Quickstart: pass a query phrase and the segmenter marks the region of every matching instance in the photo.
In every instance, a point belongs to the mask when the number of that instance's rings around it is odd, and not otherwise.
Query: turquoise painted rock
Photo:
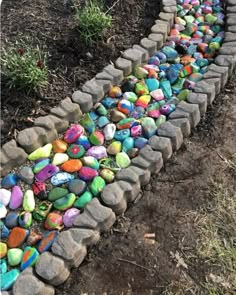
[[[34,194],[32,190],[27,190],[24,195],[23,202],[23,207],[24,211],[27,211],[32,212],[35,208],[35,203]]]
[[[124,141],[124,139],[130,136],[130,130],[128,129],[124,129],[122,130],[116,131],[114,135],[114,138],[119,141]]]
[[[97,170],[99,169],[99,163],[97,159],[91,156],[86,156],[81,159],[84,166],[86,166],[94,169]]]
[[[7,263],[5,259],[0,259],[0,275],[6,273],[7,271]]]
[[[70,192],[78,196],[84,193],[85,192],[87,187],[86,182],[80,179],[73,179],[75,180],[71,180],[68,185],[68,188]]]
[[[106,185],[106,183],[104,179],[100,176],[96,176],[93,180],[90,186],[90,189],[93,195],[94,196],[98,196]]]
[[[105,127],[106,125],[110,123],[109,119],[105,116],[101,116],[98,118],[97,125],[100,129],[101,128]]]
[[[107,148],[107,153],[111,155],[115,155],[121,151],[122,145],[120,141],[115,141],[111,143]]]
[[[72,207],[73,203],[74,203],[76,198],[75,194],[71,193],[68,194],[64,197],[57,200],[53,203],[53,205],[56,209],[60,211],[64,211],[71,207]]]
[[[118,100],[110,97],[108,97],[104,98],[101,102],[107,109],[111,109],[115,107],[116,107]]]
[[[16,266],[20,264],[23,256],[23,250],[18,248],[11,248],[13,249],[9,249],[7,253],[8,264],[13,267],[14,266]]]
[[[32,224],[32,216],[31,212],[28,212],[24,211],[22,212],[21,212],[18,219],[19,225],[21,227],[25,228],[29,228]]]
[[[153,79],[149,78],[151,79],[146,79],[145,82],[148,88],[149,92],[153,91],[159,88],[159,81],[157,79]]]
[[[57,166],[60,165],[69,160],[69,156],[67,154],[63,153],[56,153],[53,158],[52,163],[52,164]]]
[[[178,56],[178,52],[174,49],[168,46],[164,46],[161,50],[162,53],[164,53],[167,59],[167,61],[169,61],[170,62],[175,60]]]
[[[87,203],[88,203],[92,200],[93,196],[91,192],[87,191],[84,193],[75,201],[74,206],[76,208],[77,208],[81,209],[85,207]]]
[[[10,290],[13,285],[15,282],[17,278],[20,273],[21,272],[17,269],[13,269],[1,275],[0,286],[1,286],[1,290],[4,291]]]
[[[28,246],[24,249],[24,250],[22,259],[20,268],[21,270],[22,271],[28,267],[30,266],[34,266],[36,263],[39,257],[39,253],[35,248]]]
[[[85,150],[83,146],[82,145],[74,144],[73,144],[68,147],[67,152],[68,156],[73,159],[78,159],[84,156],[85,152]]]
[[[33,168],[33,171],[35,174],[39,172],[50,163],[50,159],[43,159],[43,160],[35,164]]]
[[[89,181],[93,180],[94,177],[98,176],[98,174],[97,170],[96,170],[92,168],[83,166],[78,173],[78,175],[81,179],[85,181]]]
[[[17,178],[15,174],[11,173],[12,174],[9,174],[4,177],[3,178],[1,182],[2,187],[8,189],[6,188],[11,188],[17,184]]]
[[[129,137],[125,139],[122,144],[122,152],[126,152],[130,149],[134,147],[134,139],[133,137]]]
[[[109,169],[105,168],[100,171],[100,176],[104,179],[106,183],[112,183],[115,177],[115,176],[114,172]]]
[[[44,223],[44,227],[49,230],[56,230],[54,229],[61,230],[63,227],[63,220],[62,215],[57,212],[53,212],[49,213]]]
[[[57,186],[68,182],[72,180],[73,178],[74,180],[74,175],[71,174],[66,172],[59,172],[51,178],[51,183],[55,186]]]
[[[43,237],[39,244],[38,243],[37,250],[40,252],[38,253],[42,253],[48,250],[49,250],[53,243],[57,238],[59,233],[57,230],[53,230],[45,232]]]
[[[53,202],[53,201],[57,201],[56,200],[66,196],[69,192],[66,188],[65,188],[58,187],[54,188],[50,191],[48,195],[48,199]]]
[[[129,157],[126,153],[122,152],[121,152],[117,154],[116,157],[116,163],[122,168],[126,168],[130,165],[131,161]]]
[[[160,82],[160,87],[162,90],[164,94],[165,98],[170,99],[172,98],[172,91],[170,82],[168,80],[164,80]]]
[[[156,134],[157,129],[154,119],[149,117],[146,117],[142,119],[141,124],[143,129],[143,133],[144,137],[148,139],[152,136]]]
[[[30,154],[28,157],[29,160],[34,161],[41,158],[48,158],[50,156],[52,149],[52,144],[48,144],[44,146],[39,148]]]
[[[64,138],[65,142],[70,143],[74,143],[80,136],[84,134],[84,129],[81,125],[77,124],[72,124],[71,126],[66,132],[64,136]]]

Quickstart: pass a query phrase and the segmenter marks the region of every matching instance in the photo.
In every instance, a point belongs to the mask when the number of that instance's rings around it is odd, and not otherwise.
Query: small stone
[[[32,184],[34,180],[34,174],[31,168],[26,166],[26,167],[21,168],[19,172],[18,176],[20,179],[28,184]]]
[[[59,139],[58,139],[52,142],[52,144],[53,152],[56,153],[62,153],[66,152],[68,144],[63,140]]]
[[[56,201],[56,200],[66,196],[69,192],[66,188],[65,188],[58,187],[54,188],[49,192],[48,197],[49,201]]]
[[[164,99],[164,95],[162,89],[155,89],[157,90],[152,90],[154,91],[150,92],[151,97],[158,101],[160,101]]]
[[[54,165],[58,166],[66,162],[67,160],[68,162],[69,156],[67,154],[63,153],[56,153],[53,158],[52,163]]]
[[[172,98],[172,88],[170,82],[168,80],[164,80],[160,82],[160,87],[162,90],[165,97],[165,98],[170,99]],[[176,85],[175,83],[174,85]]]
[[[121,152],[117,154],[116,157],[116,163],[122,168],[127,168],[130,164],[131,162],[129,157],[125,152]]]
[[[64,211],[71,207],[72,207],[73,203],[75,202],[76,198],[75,194],[71,193],[68,194],[64,197],[57,200],[53,203],[53,205],[56,209],[60,211]]]
[[[99,159],[107,157],[107,155],[106,148],[103,146],[95,146],[91,147],[86,153],[86,156],[91,156],[99,160]]]
[[[98,118],[97,125],[100,129],[101,128],[105,127],[108,123],[109,125],[109,119],[105,116],[101,116]]]
[[[80,211],[76,208],[70,208],[72,209],[68,209],[65,213],[63,217],[63,221],[64,225],[68,228],[68,227],[72,227],[76,217],[80,214]]]
[[[17,212],[12,212],[12,211],[8,213],[5,219],[5,225],[8,226],[6,227],[11,229],[13,228],[17,226],[18,226],[18,221],[19,213]]]
[[[118,110],[116,109],[112,109],[110,113],[111,117],[111,120],[116,123],[116,122],[120,122],[119,121],[126,118],[126,115]]]
[[[141,124],[143,129],[143,133],[144,137],[148,139],[152,136],[156,134],[157,128],[155,122],[153,118],[152,118],[147,117],[142,119]]]
[[[8,238],[10,230],[9,232],[9,230],[0,219],[0,235],[1,239],[5,239]]]
[[[188,97],[190,92],[188,89],[185,89],[181,91],[180,92],[177,96],[178,100],[182,101],[183,99],[184,101],[187,100]]]
[[[92,200],[93,196],[89,191],[87,191],[84,193],[75,201],[74,206],[75,207],[80,209],[84,208],[86,204],[90,202]]]
[[[0,259],[0,275],[1,275],[7,272],[7,264],[5,259]]]
[[[26,211],[32,212],[35,208],[35,203],[34,194],[32,190],[27,190],[24,195],[23,202],[23,209]]]
[[[2,242],[0,242],[0,259],[4,258],[6,256],[7,252],[7,244]]]
[[[35,229],[31,229],[30,232],[30,233],[26,241],[26,244],[30,246],[34,246],[35,245],[42,239],[42,235],[38,233]]]
[[[142,118],[145,112],[145,109],[144,108],[140,106],[136,106],[132,112],[130,113],[130,117],[135,119],[139,119]]]
[[[81,159],[83,163],[83,165],[94,169],[97,170],[99,169],[99,163],[97,159],[91,156],[86,156]]]
[[[177,107],[173,104],[166,104],[160,107],[160,112],[161,114],[166,116],[173,112],[176,108]]]
[[[139,106],[145,109],[146,109],[151,100],[151,96],[149,95],[142,95],[142,97],[141,95],[135,103],[135,106]]]
[[[0,205],[0,219],[5,218],[7,214],[7,210],[5,206],[1,204]]]
[[[116,107],[118,100],[116,99],[114,99],[110,97],[106,97],[100,102],[108,109],[114,109],[112,108]]]
[[[135,103],[135,102],[138,98],[136,94],[133,92],[126,92],[123,94],[123,98],[133,103]]]
[[[162,124],[166,122],[166,116],[164,115],[160,115],[158,119],[157,119],[155,123],[156,123],[157,128],[159,128]]]
[[[147,143],[148,141],[149,140],[143,137],[138,137],[135,139],[134,146],[134,147],[139,149],[143,148]]]
[[[50,159],[44,159],[36,163],[34,167],[33,166],[33,171],[36,175],[38,173],[45,167],[50,163]]]
[[[37,203],[35,210],[33,212],[33,218],[39,222],[42,222],[46,217],[50,211],[52,207],[52,204],[50,202],[46,201],[41,201],[43,202]]]
[[[80,123],[85,129],[89,134],[93,132],[95,129],[95,123],[91,117],[92,116],[88,113],[86,113],[80,121]]]
[[[29,230],[21,228],[22,227],[16,227],[12,229],[8,237],[8,239],[7,243],[10,248],[17,248],[23,244],[29,234]]]
[[[85,150],[83,146],[81,145],[75,144],[71,144],[68,148],[67,152],[70,158],[77,159],[78,159],[84,156],[85,152]]]
[[[63,225],[63,220],[62,215],[56,212],[52,212],[50,213],[49,213],[44,223],[44,227],[49,230],[53,230],[57,229],[58,230],[62,229]],[[55,200],[54,204],[60,200],[62,199],[60,199],[56,201]]]
[[[83,148],[87,151],[91,146],[91,145],[88,138],[86,137],[88,136],[83,135],[79,137],[75,143],[79,145],[83,146]]]
[[[125,99],[122,99],[118,102],[117,106],[118,110],[126,115],[130,113],[130,111],[131,113],[134,107],[133,103]]]
[[[93,195],[94,196],[98,196],[101,192],[105,186],[106,184],[105,180],[101,177],[100,176],[96,176],[93,180],[90,186],[90,189]]]
[[[8,262],[10,266],[16,266],[21,263],[21,262],[23,255],[23,250],[22,250],[18,248],[13,248],[8,250],[7,255]]]
[[[137,77],[139,79],[143,79],[147,78],[148,74],[148,71],[142,67],[140,66],[135,66],[133,70],[133,72],[136,78]]]
[[[130,136],[130,130],[128,129],[124,129],[122,130],[116,131],[114,135],[114,138],[119,141],[124,141],[124,139]]]
[[[53,230],[51,231],[47,231],[44,235],[37,248],[40,254],[41,253],[42,253],[48,250],[49,250],[53,243],[56,239],[59,233],[57,230]]]
[[[17,269],[13,269],[1,275],[0,285],[1,289],[1,291],[5,291],[10,290],[20,273],[21,272]]]
[[[139,149],[138,148],[131,148],[133,149],[129,149],[127,152],[127,154],[131,160],[132,159],[134,158],[138,155]]]
[[[82,162],[78,159],[71,159],[67,161],[60,166],[61,169],[66,172],[71,173],[77,172],[81,169],[82,165]]]
[[[103,132],[105,139],[106,140],[108,141],[113,139],[114,137],[114,136],[116,129],[116,125],[112,123],[108,124],[107,124],[103,130]]]
[[[81,125],[77,124],[72,124],[71,126],[66,132],[64,136],[64,138],[65,142],[70,143],[74,143],[80,136],[84,134],[84,129]]]
[[[47,166],[43,168],[40,172],[35,175],[36,180],[39,182],[43,182],[50,178],[54,175],[59,171],[59,168],[57,166],[50,164],[47,165]]]
[[[97,170],[96,170],[92,168],[83,166],[78,173],[78,175],[81,179],[85,181],[89,181],[94,180],[92,179],[96,176],[98,176],[98,174]]]
[[[98,131],[95,131],[90,135],[89,139],[92,144],[96,146],[100,146],[103,145],[104,141],[104,134],[103,136],[102,132]]]
[[[28,156],[28,158],[30,161],[34,161],[41,158],[48,158],[50,156],[52,148],[52,144],[48,144],[44,146],[39,148],[33,152]]]
[[[125,139],[122,144],[122,152],[126,152],[130,149],[134,147],[134,139],[131,137],[129,137]]]
[[[159,87],[159,83],[157,79],[148,78],[150,79],[146,79],[145,81],[148,88],[149,92],[151,92],[158,89]]]
[[[78,196],[79,195],[83,194],[86,190],[87,186],[85,181],[78,179],[74,179],[69,182],[68,188],[70,192]]]
[[[35,248],[28,246],[24,249],[24,250],[22,259],[20,269],[21,267],[21,271],[22,271],[28,267],[30,266],[34,266],[36,263],[39,257],[39,253],[38,252]]]
[[[107,148],[107,150],[108,154],[113,155],[115,155],[121,151],[121,149],[122,145],[120,141],[115,141],[111,143]]]
[[[30,212],[26,212],[24,211],[20,213],[18,221],[19,222],[19,226],[25,228],[29,228],[32,224],[32,214]]]
[[[51,183],[55,186],[57,186],[68,182],[72,180],[73,178],[74,180],[74,175],[71,174],[67,172],[59,172],[51,178]]]
[[[100,172],[100,176],[104,179],[106,183],[110,183],[113,182],[113,181],[115,177],[114,171],[113,173],[111,170],[110,170],[106,168],[102,169]]]
[[[2,187],[8,189],[6,188],[11,188],[17,184],[17,178],[14,174],[10,173],[12,174],[9,174],[4,177],[3,178],[1,182]]]
[[[1,188],[0,191],[0,204],[5,205],[3,206],[7,206],[9,204],[11,197],[11,193],[10,191],[3,188]]]
[[[100,116],[106,116],[107,114],[107,109],[104,107],[105,106],[100,103],[98,103],[94,105],[94,109],[95,109],[97,114]]]

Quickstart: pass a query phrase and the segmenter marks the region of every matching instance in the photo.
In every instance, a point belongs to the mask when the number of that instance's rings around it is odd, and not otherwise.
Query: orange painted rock
[[[54,141],[53,142],[52,144],[53,148],[53,152],[56,153],[63,153],[67,150],[67,146],[68,146],[66,142],[62,140],[58,139]]]
[[[8,237],[8,239],[7,243],[10,248],[16,248],[23,244],[25,240],[29,234],[29,230],[20,227],[16,227],[12,229]]]
[[[78,159],[71,159],[67,161],[60,166],[60,168],[64,171],[71,173],[76,172],[80,170],[82,166],[82,162]]]

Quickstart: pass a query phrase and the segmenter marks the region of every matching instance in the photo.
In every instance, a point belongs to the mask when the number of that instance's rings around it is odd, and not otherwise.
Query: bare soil
[[[88,256],[79,268],[72,271],[71,275],[66,282],[57,289],[56,295],[84,294],[89,295],[128,295],[165,294],[166,288],[174,282],[181,280],[184,270],[188,278],[201,286],[212,266],[205,261],[189,259],[187,269],[183,261],[178,259],[178,255],[187,257],[196,252],[197,233],[195,219],[197,215],[192,213],[200,212],[203,205],[212,198],[211,187],[213,182],[224,182],[230,190],[235,192],[235,179],[225,165],[224,158],[229,159],[236,150],[236,110],[235,81],[232,80],[225,88],[223,93],[219,96],[208,110],[197,129],[193,131],[192,136],[185,140],[181,148],[165,166],[157,177],[153,177],[150,184],[143,188],[140,199],[135,205],[131,205],[129,210],[119,218],[110,233],[103,235],[101,241],[89,251]],[[154,244],[143,237],[147,233],[155,233]],[[189,291],[177,294],[197,294]],[[210,294],[203,290],[199,294]]]

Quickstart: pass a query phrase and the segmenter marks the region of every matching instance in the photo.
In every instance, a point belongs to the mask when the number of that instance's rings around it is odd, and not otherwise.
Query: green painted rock
[[[113,182],[115,176],[114,172],[106,168],[102,169],[100,172],[100,176],[104,179],[106,183],[110,183]]]
[[[83,194],[75,201],[74,206],[74,207],[79,208],[80,208],[80,209],[85,207],[85,205],[91,201],[93,197],[93,195],[88,191],[87,191]]]
[[[67,154],[63,153],[56,153],[53,158],[52,164],[56,165],[56,166],[60,165],[69,160],[69,156]]]
[[[166,116],[164,115],[160,115],[158,119],[156,121],[156,125],[158,129],[161,125],[162,124],[166,122]]]
[[[107,148],[107,150],[108,154],[113,155],[115,155],[121,151],[121,149],[122,145],[120,141],[115,141],[111,143]]]
[[[116,163],[122,168],[126,168],[130,165],[131,161],[128,155],[124,152],[121,152],[117,154],[116,157]]]
[[[32,190],[27,190],[24,195],[23,202],[23,207],[24,211],[28,211],[30,212],[34,211],[35,207],[35,203],[34,194]]]
[[[64,197],[57,200],[53,203],[53,205],[56,209],[60,211],[64,211],[70,208],[70,206],[71,208],[74,202],[75,202],[76,198],[75,194],[71,193],[68,194]]]
[[[48,158],[50,155],[52,148],[52,144],[48,144],[44,146],[39,148],[30,154],[28,157],[29,160],[34,161],[41,158]]]
[[[23,254],[23,250],[22,250],[18,248],[11,248],[13,249],[9,249],[7,253],[8,264],[11,266],[16,266],[20,264],[22,259]]]
[[[67,189],[59,187],[55,187],[57,188],[54,188],[50,191],[48,195],[48,199],[51,201],[55,201],[61,198],[66,196],[69,192]]]
[[[181,91],[180,92],[177,96],[178,100],[182,101],[183,100],[187,100],[187,98],[190,92],[188,89],[185,89]]]
[[[97,159],[91,156],[86,156],[82,158],[81,161],[83,162],[84,166],[86,166],[94,169],[97,170],[99,169],[99,163]]]
[[[96,176],[93,180],[90,186],[90,189],[93,195],[94,196],[98,196],[101,192],[105,186],[106,184],[105,180],[101,177],[100,176]]]

